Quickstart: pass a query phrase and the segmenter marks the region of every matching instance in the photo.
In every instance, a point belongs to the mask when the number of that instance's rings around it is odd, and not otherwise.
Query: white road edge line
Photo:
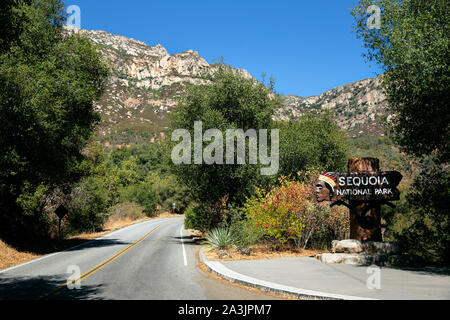
[[[183,235],[184,223],[181,227],[180,232],[180,236],[182,237],[180,237],[182,245],[183,257],[184,261],[184,265],[187,266],[187,261],[185,249],[184,244]]]

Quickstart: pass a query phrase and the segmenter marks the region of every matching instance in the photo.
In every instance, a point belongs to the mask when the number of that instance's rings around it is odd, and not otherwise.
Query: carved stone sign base
[[[402,254],[400,244],[397,242],[386,242],[364,241],[349,239],[339,241],[335,239],[332,243],[332,253],[325,253],[316,255],[315,258],[321,261],[321,262],[330,264],[339,263],[357,265],[401,266],[419,266],[423,264],[419,257],[410,255]]]
[[[362,241],[349,239],[340,241],[336,240],[332,241],[332,247],[331,251],[334,253],[355,253],[378,254],[401,254],[401,248],[400,243],[396,242],[384,242],[366,241]]]

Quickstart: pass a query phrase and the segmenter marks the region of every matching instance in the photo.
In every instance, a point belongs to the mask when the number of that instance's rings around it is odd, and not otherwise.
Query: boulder
[[[224,259],[231,258],[231,255],[227,252],[229,251],[223,250],[222,249],[217,252],[217,257],[220,259]]]
[[[331,251],[334,253],[355,253],[378,254],[397,254],[401,253],[401,248],[400,243],[396,242],[384,242],[362,241],[350,239],[345,240],[336,240],[332,241],[332,246]]]
[[[330,264],[343,263],[341,264],[364,265],[385,265],[389,255],[377,254],[373,254],[351,253],[324,253],[316,255],[316,259],[317,259],[324,263]]]
[[[250,249],[247,247],[238,247],[236,248],[239,253],[245,255],[250,256]]]
[[[331,251],[334,253],[359,253],[363,252],[363,248],[362,243],[361,241],[350,239],[346,239],[348,240],[343,240],[339,241],[337,240],[332,241],[332,247]]]

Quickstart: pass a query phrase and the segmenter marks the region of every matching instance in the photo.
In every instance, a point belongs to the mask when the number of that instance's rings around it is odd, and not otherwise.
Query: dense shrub
[[[195,204],[191,204],[187,209],[185,215],[185,227],[189,229],[193,229],[198,230],[202,232],[206,232],[219,225],[218,224],[222,221],[222,217],[214,210],[213,210],[208,206],[201,205]]]
[[[300,237],[304,227],[303,221],[297,216],[297,212],[304,209],[303,201],[296,201],[302,198],[298,196],[302,191],[290,187],[302,187],[298,185],[296,186],[282,178],[280,180],[281,186],[273,188],[270,190],[256,189],[256,195],[248,199],[244,206],[244,211],[249,219],[253,221],[257,224],[266,228],[265,234],[273,242],[274,248],[284,244],[290,240],[294,240]]]
[[[169,175],[165,177],[161,177],[154,173],[153,174],[149,174],[148,181],[151,181],[152,187],[156,193],[158,198],[158,203],[164,211],[172,211],[172,204],[175,203],[176,205],[176,213],[184,213],[190,201],[190,198],[187,186],[180,183],[177,178],[173,175]]]
[[[317,174],[309,174],[307,179],[303,181],[296,181],[283,177],[280,178],[277,185],[268,190],[260,189],[256,189],[256,195],[248,199],[244,206],[244,211],[248,219],[265,228],[265,237],[271,241],[274,248],[278,248],[289,242],[294,243],[298,247],[304,248],[311,243],[312,238],[319,239],[324,238],[328,240],[345,236],[345,232],[349,226],[348,214],[346,209],[338,208],[330,208],[317,204],[314,195],[314,184]]]
[[[398,240],[402,241],[407,251],[410,253],[420,256],[429,263],[434,263],[450,265],[450,217],[448,207],[448,201],[450,197],[450,171],[448,167],[435,162],[433,158],[429,157],[420,164],[421,172],[416,178],[410,189],[402,190],[403,194],[395,209],[387,208],[384,209],[384,216],[388,225],[389,236],[394,240]]]
[[[280,129],[280,166],[279,175],[290,175],[305,170],[309,167],[321,167],[328,171],[340,171],[346,167],[348,156],[348,141],[347,134],[339,128],[333,119],[332,115],[327,112],[319,116],[311,114],[303,115],[298,121],[280,122],[276,122],[275,126]]]
[[[299,215],[303,220],[305,225],[304,231],[301,236],[295,240],[297,247],[304,248],[308,247],[316,249],[324,249],[329,247],[332,240],[339,240],[349,238],[349,213],[347,208],[343,207],[338,207],[330,208],[328,204],[323,205],[319,205],[313,201],[308,203],[307,204],[304,211],[300,212]]]
[[[220,226],[224,227],[229,229],[231,234],[232,240],[234,246],[240,248],[249,248],[263,240],[265,233],[265,229],[263,226],[259,225],[253,220],[248,219],[243,213],[237,205],[230,204],[227,210],[225,210],[226,214],[226,218],[221,222]]]
[[[124,200],[131,201],[144,207],[144,212],[149,216],[154,215],[156,211],[156,207],[158,203],[158,197],[156,193],[152,188],[151,184],[144,182],[131,186],[127,188],[124,194]]]
[[[72,206],[68,216],[69,228],[71,232],[91,232],[100,231],[107,216],[106,214],[108,206],[108,194],[104,186],[102,179],[98,177],[89,177],[83,179],[80,183],[75,186],[71,195],[73,208]]]

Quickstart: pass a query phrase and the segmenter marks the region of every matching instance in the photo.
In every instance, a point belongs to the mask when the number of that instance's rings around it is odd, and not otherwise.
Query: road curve
[[[212,299],[229,300],[252,299],[256,300],[274,299],[274,297],[263,293],[249,291],[212,278],[197,268],[196,252],[198,247],[186,233],[183,226],[184,218],[167,218],[151,220],[127,227],[100,238],[62,252],[44,257],[20,266],[0,271],[0,300],[45,299],[59,299],[94,300],[100,299],[141,300],[203,300]]]

